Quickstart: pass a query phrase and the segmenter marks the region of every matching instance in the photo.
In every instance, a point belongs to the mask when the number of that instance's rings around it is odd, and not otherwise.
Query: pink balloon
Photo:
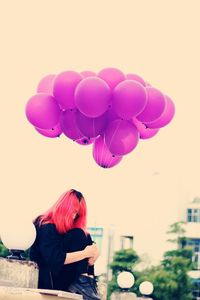
[[[166,101],[164,95],[158,90],[154,88],[150,87],[146,87],[147,95],[147,103],[143,111],[137,117],[138,120],[145,123],[148,122],[152,122],[156,120],[161,116],[165,109],[166,103]]]
[[[85,145],[84,146],[92,144],[94,142],[95,138],[92,138],[84,137],[78,140],[76,140],[76,144],[77,143],[81,145]]]
[[[144,86],[146,86],[144,79],[138,75],[134,74],[130,74],[132,73],[126,75],[126,77],[127,80],[133,80],[138,82]]]
[[[82,138],[84,136],[80,131],[77,125],[76,118],[77,120],[77,111],[75,110],[65,110],[67,111],[63,111],[61,114],[60,122],[61,128],[64,134],[69,138],[73,140],[77,140]]]
[[[62,133],[61,126],[60,128],[60,123],[57,124],[57,125],[50,129],[43,129],[37,128],[35,127],[36,130],[42,135],[46,137],[52,138],[59,137]]]
[[[75,108],[74,95],[75,89],[78,84],[83,78],[79,73],[72,71],[66,71],[59,74],[55,77],[53,89],[53,93],[57,101],[62,109],[73,109]]]
[[[42,93],[38,93],[30,98],[27,104],[25,109],[26,113],[26,116],[30,123],[34,126],[41,129],[50,129],[55,126],[58,122],[60,117],[60,109],[54,97],[48,94]]]
[[[104,113],[108,108],[110,101],[111,96],[111,92],[109,86],[101,79],[97,77],[90,77],[83,79],[78,85],[75,92],[75,102],[76,106],[80,111],[83,114],[88,117],[92,117],[93,118],[98,117]]]
[[[121,156],[129,153],[137,146],[139,139],[139,133],[135,125],[131,122],[123,120],[116,120],[110,123],[105,131],[105,142],[110,152],[115,155]]]
[[[96,73],[92,71],[83,71],[79,74],[81,74],[83,78],[92,77],[96,76]]]
[[[109,107],[109,108],[106,113],[107,114],[107,118],[108,122],[109,123],[115,120],[120,118],[112,107]]]
[[[159,131],[159,129],[151,129],[146,126],[146,125],[139,121],[135,118],[133,118],[133,123],[137,128],[139,132],[140,138],[143,139],[148,139],[154,137]]]
[[[106,68],[102,70],[97,74],[99,78],[103,79],[109,86],[112,89],[114,89],[118,84],[124,80],[125,80],[125,76],[122,71],[118,70],[120,69],[112,68]]]
[[[174,116],[175,112],[175,106],[172,100],[167,96],[165,96],[166,102],[166,107],[163,113],[160,117],[160,118],[155,121],[151,123],[147,123],[147,126],[150,128],[160,128],[165,126],[170,123]]]
[[[84,115],[78,111],[76,117],[77,117],[76,122],[77,120],[77,125],[81,133],[85,136],[91,138],[96,137],[104,131],[106,127],[107,123],[107,114],[105,113],[99,117],[95,118],[89,118]]]
[[[147,97],[145,88],[139,83],[135,81],[131,80],[125,80],[116,86],[113,92],[113,95],[112,100],[113,108],[120,117],[127,120],[132,118],[132,117],[137,115],[143,111],[147,102]]]
[[[93,145],[93,157],[97,164],[103,168],[110,168],[118,164],[122,159],[122,157],[120,156],[116,156],[110,152],[106,145],[102,136],[99,136],[95,141]]]
[[[37,93],[44,93],[53,94],[53,86],[54,80],[56,76],[57,75],[51,74],[49,75],[48,75],[42,78],[38,85],[37,89]]]

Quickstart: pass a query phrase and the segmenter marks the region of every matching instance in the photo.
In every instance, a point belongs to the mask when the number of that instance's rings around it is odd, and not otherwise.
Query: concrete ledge
[[[70,293],[62,291],[50,290],[36,289],[22,288],[8,287],[0,286],[0,300],[59,300],[63,299],[72,300],[83,300],[83,298],[81,295],[75,294]]]
[[[10,259],[0,258],[0,285],[7,286],[30,288],[37,288],[38,282],[38,277],[39,273],[37,264],[31,261],[15,260]]]

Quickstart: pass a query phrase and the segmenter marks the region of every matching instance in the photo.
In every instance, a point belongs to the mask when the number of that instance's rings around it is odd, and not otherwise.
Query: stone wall
[[[129,292],[123,292],[121,293],[112,293],[111,298],[109,299],[114,300],[136,300],[138,299],[135,293]]]
[[[37,288],[38,284],[38,267],[35,263],[30,261],[16,260],[1,258],[0,259],[0,285],[3,286],[19,287],[32,288]]]

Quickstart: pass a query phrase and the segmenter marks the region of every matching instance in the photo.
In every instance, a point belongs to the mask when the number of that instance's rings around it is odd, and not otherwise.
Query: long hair
[[[65,233],[71,229],[76,228],[80,228],[86,232],[86,227],[87,209],[85,199],[81,193],[73,189],[71,189],[61,195],[55,204],[48,210],[43,214],[38,217],[34,220],[34,224],[37,220],[38,225],[46,224],[50,223],[55,224],[57,231],[61,234]]]

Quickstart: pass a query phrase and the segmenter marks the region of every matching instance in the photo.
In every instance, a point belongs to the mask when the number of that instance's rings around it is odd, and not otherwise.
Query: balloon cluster
[[[174,104],[170,98],[157,89],[153,87],[139,76],[134,74],[123,74],[123,72],[115,68],[105,68],[97,74],[91,71],[85,71],[80,73],[73,71],[66,71],[56,75],[46,75],[39,83],[36,94],[30,98],[26,106],[26,115],[29,121],[41,135],[52,138],[57,137],[64,133],[64,135],[82,145],[86,145],[93,144],[93,155],[94,159],[98,165],[104,168],[109,168],[114,166],[120,162],[123,156],[131,152],[137,145],[140,139],[147,139],[156,135],[161,127],[166,126],[173,118],[175,111]]]

